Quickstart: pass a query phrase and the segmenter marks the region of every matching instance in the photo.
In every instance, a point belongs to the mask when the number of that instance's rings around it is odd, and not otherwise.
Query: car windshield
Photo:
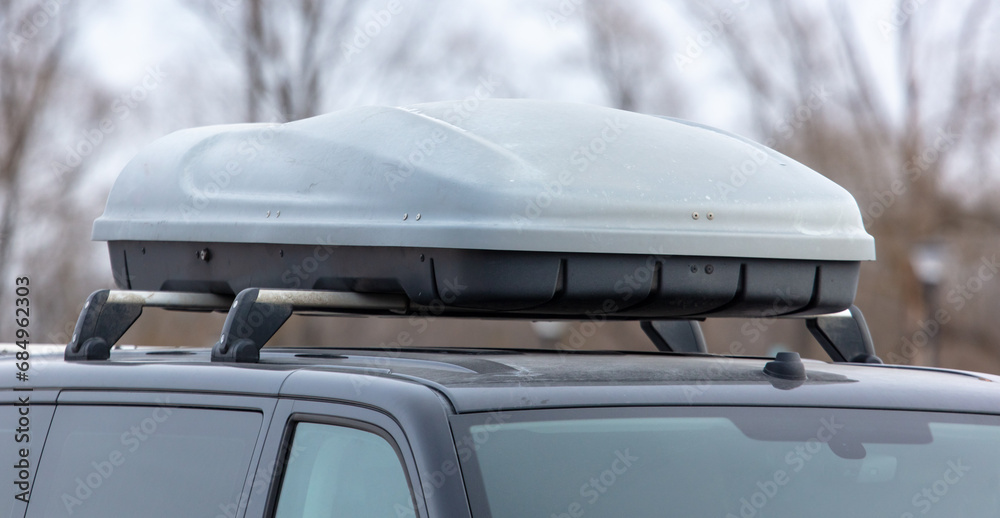
[[[692,408],[620,409],[502,411],[455,418],[455,437],[476,518],[685,517],[838,517],[997,516],[1000,512],[1000,420],[995,416],[873,410],[797,408]]]

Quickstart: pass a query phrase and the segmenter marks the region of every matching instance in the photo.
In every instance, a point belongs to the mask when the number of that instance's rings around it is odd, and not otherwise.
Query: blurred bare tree
[[[938,5],[901,1],[874,26],[858,27],[846,1],[829,0],[824,4],[804,4],[770,0],[765,8],[735,10],[733,2],[720,0],[690,5],[690,12],[707,24],[725,10],[736,11],[716,38],[728,58],[727,70],[746,93],[757,137],[845,186],[857,199],[868,229],[877,239],[879,261],[864,265],[858,303],[870,312],[869,322],[882,351],[896,353],[927,310],[909,260],[915,245],[930,239],[970,239],[969,231],[981,238],[982,222],[989,221],[993,240],[1000,236],[1000,221],[984,196],[986,171],[997,171],[1000,159],[996,154],[998,109],[1000,59],[993,50],[1000,44],[990,0],[975,0]],[[881,45],[895,49],[897,68],[888,70],[873,63],[872,53]],[[976,335],[995,344],[1000,332],[987,317],[974,325],[984,330]],[[946,26],[941,19],[955,19],[957,26]]]
[[[359,3],[348,0],[334,3],[317,0],[297,0],[289,2],[266,0],[248,0],[236,2],[190,2],[192,7],[204,14],[211,31],[237,64],[244,77],[246,95],[245,118],[249,121],[259,121],[273,116],[283,121],[299,119],[317,114],[322,101],[321,96],[328,76],[341,56],[335,37],[341,36],[349,30]]]
[[[66,50],[67,34],[63,27],[65,18],[57,11],[51,14],[41,8],[40,2],[15,2],[0,3],[0,25],[9,36],[5,45],[0,47],[0,141],[0,188],[3,192],[3,208],[0,214],[0,274],[6,280],[0,284],[0,297],[8,286],[6,275],[21,206],[24,178],[29,172],[25,164],[25,157],[39,138],[40,114],[47,105]]]
[[[624,110],[652,112],[676,107],[680,89],[670,88],[673,79],[668,74],[664,57],[669,54],[658,29],[646,19],[638,5],[626,4],[610,0],[589,0],[586,4],[585,22],[589,38],[590,59],[597,75],[607,91],[611,106]],[[655,99],[651,99],[653,93],[666,93]],[[663,108],[665,103],[671,108]]]
[[[0,49],[0,188],[3,204],[0,216],[0,277],[0,303],[7,304],[6,294],[14,261],[34,263],[33,272],[45,271],[44,279],[36,274],[31,280],[34,292],[74,292],[67,285],[73,269],[79,270],[79,243],[75,240],[59,242],[78,215],[70,198],[86,167],[95,144],[87,142],[89,152],[75,155],[73,161],[63,159],[60,145],[71,135],[81,138],[71,125],[77,115],[84,120],[94,120],[91,108],[99,94],[68,60],[75,34],[75,26],[78,14],[75,5],[61,2],[7,1],[0,4],[0,26],[5,37]],[[44,261],[36,263],[29,260],[42,249],[47,248]],[[36,309],[46,301],[35,299]],[[71,304],[54,304],[64,309]],[[60,297],[46,297],[50,302]],[[0,329],[7,328],[2,321]]]
[[[243,107],[232,106],[235,120],[284,122],[321,114],[343,104],[341,98],[356,92],[385,90],[390,98],[415,91],[421,100],[443,80],[451,81],[450,90],[467,88],[470,96],[480,79],[482,59],[465,54],[478,49],[479,42],[464,28],[440,26],[446,19],[430,20],[438,7],[439,1],[417,3],[398,0],[219,0],[210,3],[192,0],[184,5],[202,18],[213,39],[219,43],[228,61],[238,70],[237,90],[246,94]],[[413,330],[408,320],[295,319],[283,328],[275,342],[310,344],[330,344],[351,336],[349,345],[376,345]],[[203,320],[204,325],[176,325],[184,316],[166,315],[159,319],[141,319],[124,339],[144,343],[163,341],[169,343],[202,341],[217,334],[218,324]],[[449,330],[424,334],[447,341]],[[423,47],[428,37],[441,47]]]
[[[212,3],[193,1],[189,3],[193,10],[202,15],[210,31],[242,74],[246,98],[243,119],[249,121],[290,121],[317,115],[329,109],[331,98],[366,81],[384,84],[386,71],[396,67],[407,68],[414,60],[412,54],[425,27],[421,22],[436,5],[430,1],[418,11],[410,3],[398,0],[377,2],[362,0],[327,1],[323,0],[220,0]],[[364,61],[364,67],[355,66]]]
[[[846,187],[857,199],[868,229],[876,238],[880,260],[863,266],[858,302],[866,311],[880,351],[897,352],[921,330],[932,303],[940,304],[953,321],[937,333],[947,345],[944,364],[1000,371],[1000,331],[993,323],[1000,290],[980,273],[993,262],[1000,233],[1000,211],[992,201],[998,192],[1000,98],[999,11],[991,0],[959,0],[947,3],[897,1],[873,24],[871,12],[845,0],[799,2],[728,0],[618,2],[611,0],[548,1],[528,10],[446,0],[416,3],[402,0],[183,0],[178,4],[204,21],[207,40],[222,50],[205,48],[205,57],[185,55],[175,78],[191,78],[191,92],[142,116],[144,127],[169,127],[237,121],[287,121],[346,106],[480,96],[531,96],[583,87],[572,92],[621,109],[686,117],[724,100],[732,118],[746,117],[751,136],[812,167]],[[73,53],[76,25],[90,21],[74,2],[6,0],[0,4],[0,218],[0,274],[8,279],[13,265],[28,265],[46,294],[36,302],[55,328],[66,329],[88,290],[109,286],[110,277],[82,280],[107,268],[81,256],[98,203],[75,198],[98,153],[82,153],[68,166],[75,148],[95,147],[92,129],[110,114],[111,100],[94,82],[85,62]],[[378,327],[354,322],[290,326],[284,342],[329,343],[330,336],[350,337],[351,345],[388,343],[412,326],[403,321]],[[910,260],[913,249],[926,240],[944,241],[950,249],[949,267],[935,302],[917,281]],[[475,328],[423,333],[428,342],[534,345],[531,329]],[[537,52],[518,30],[544,27],[528,37],[549,43],[566,67],[541,70],[524,68],[524,52]],[[171,318],[139,320],[154,325],[131,340],[202,343],[182,334],[200,325],[176,325]],[[608,336],[594,342],[593,347],[649,346],[637,329],[608,326]],[[747,351],[766,354],[768,344],[811,342],[803,330],[774,325],[775,338]],[[708,338],[724,347],[739,325]],[[0,306],[5,303],[6,282],[0,282]],[[926,362],[922,354],[905,361]],[[705,94],[710,86],[723,96]]]

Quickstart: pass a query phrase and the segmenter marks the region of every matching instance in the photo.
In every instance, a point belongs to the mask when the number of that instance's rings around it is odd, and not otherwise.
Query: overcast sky
[[[141,77],[146,66],[164,63],[182,64],[187,60],[210,61],[218,57],[218,48],[203,20],[191,13],[180,0],[108,0],[88,7],[91,21],[84,28],[80,53],[93,67],[98,76],[111,87],[128,88]],[[511,55],[519,68],[501,71],[522,82],[535,81],[523,88],[537,95],[558,95],[568,100],[598,103],[603,101],[603,93],[595,84],[578,81],[560,81],[558,90],[550,90],[546,84],[547,72],[575,46],[582,45],[586,36],[581,24],[575,23],[572,16],[553,30],[546,15],[558,11],[559,0],[530,1],[516,0],[501,2],[482,0],[452,0],[454,6],[464,8],[464,14],[456,17],[450,10],[447,19],[456,24],[479,24],[489,41]],[[894,45],[884,37],[880,23],[890,19],[895,0],[850,2],[861,36],[866,44],[867,57],[876,69],[888,70],[894,67]],[[663,34],[675,49],[683,49],[688,38],[697,36],[706,27],[676,22],[687,17],[668,2],[645,0],[629,0],[642,4],[664,27]],[[712,60],[698,60],[684,70],[684,79],[700,87],[711,83]],[[756,0],[732,0],[738,13],[741,4],[753,9]],[[826,0],[805,0],[821,8]],[[721,117],[724,111],[720,110],[711,117]],[[710,53],[718,49],[706,48]]]
[[[103,189],[113,178],[116,171],[139,147],[162,134],[186,125],[219,122],[211,107],[230,101],[240,93],[199,88],[193,82],[201,79],[212,84],[226,83],[218,79],[234,73],[210,31],[217,30],[178,0],[107,1],[84,4],[87,23],[82,28],[77,58],[114,92],[124,92],[141,82],[152,66],[162,71],[167,78],[148,102],[151,108],[168,112],[156,118],[163,127],[152,127],[133,120],[131,138],[123,138],[102,158],[107,167],[100,167]],[[473,29],[487,45],[483,59],[502,76],[509,95],[604,104],[608,102],[604,89],[579,56],[588,36],[574,11],[554,29],[549,16],[559,10],[559,0],[529,1],[444,0],[434,30]],[[720,67],[724,60],[698,59],[677,74],[688,101],[680,116],[763,140],[764,136],[754,135],[747,118],[746,96],[733,90]],[[895,2],[891,0],[850,2],[859,33],[865,45],[865,59],[887,79],[895,69],[895,46],[885,33]],[[632,0],[649,14],[649,23],[662,27],[661,35],[678,52],[707,28],[704,21],[692,20],[688,12],[674,7],[677,3],[652,0]],[[334,109],[359,104],[394,104],[438,100],[417,92],[410,95],[361,89],[337,99]],[[883,93],[890,115],[901,113],[901,95],[888,87]],[[468,86],[440,86],[445,98],[463,98]],[[752,12],[759,0],[732,0],[735,12]],[[948,30],[948,9],[942,9],[935,22],[940,30]],[[216,78],[186,78],[193,70],[209,70]],[[202,111],[201,116],[188,117],[184,110]],[[705,53],[723,52],[709,43]],[[826,0],[809,0],[821,10]]]

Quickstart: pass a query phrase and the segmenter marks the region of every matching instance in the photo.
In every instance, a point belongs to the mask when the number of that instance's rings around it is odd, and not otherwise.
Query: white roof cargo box
[[[774,314],[820,314],[849,308],[857,285],[859,261],[875,259],[873,239],[865,232],[857,205],[849,193],[820,174],[759,144],[702,125],[594,106],[530,100],[486,100],[471,111],[451,101],[410,106],[354,108],[286,124],[247,124],[182,130],[152,143],[125,167],[111,191],[105,213],[95,222],[93,239],[108,241],[118,285],[126,289],[207,292],[232,295],[246,288],[316,289],[404,295],[414,304],[442,303],[445,314],[556,317],[599,311],[613,318],[658,318]]]

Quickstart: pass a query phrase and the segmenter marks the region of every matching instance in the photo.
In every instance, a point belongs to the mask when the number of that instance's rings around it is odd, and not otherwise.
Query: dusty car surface
[[[861,261],[874,260],[874,243],[850,194],[812,170],[751,141],[696,124],[590,106],[534,101],[491,100],[470,113],[451,103],[353,109],[288,124],[198,128],[164,137],[139,154],[122,172],[94,229],[95,240],[107,241],[117,288],[91,294],[62,357],[44,359],[18,350],[0,362],[0,454],[13,482],[6,485],[5,516],[284,517],[385,516],[457,517],[708,516],[994,516],[999,513],[1000,399],[993,375],[882,364],[854,298]],[[378,348],[361,342],[349,348],[263,347],[293,313],[363,314],[389,318],[495,318],[572,321],[580,333],[604,320],[636,321],[657,351],[530,350],[515,342],[504,348]],[[706,343],[698,322],[713,317],[797,319],[811,332],[833,361],[808,360],[788,351],[769,358],[709,353],[726,345]],[[115,345],[146,307],[228,312],[216,343],[122,349]]]

